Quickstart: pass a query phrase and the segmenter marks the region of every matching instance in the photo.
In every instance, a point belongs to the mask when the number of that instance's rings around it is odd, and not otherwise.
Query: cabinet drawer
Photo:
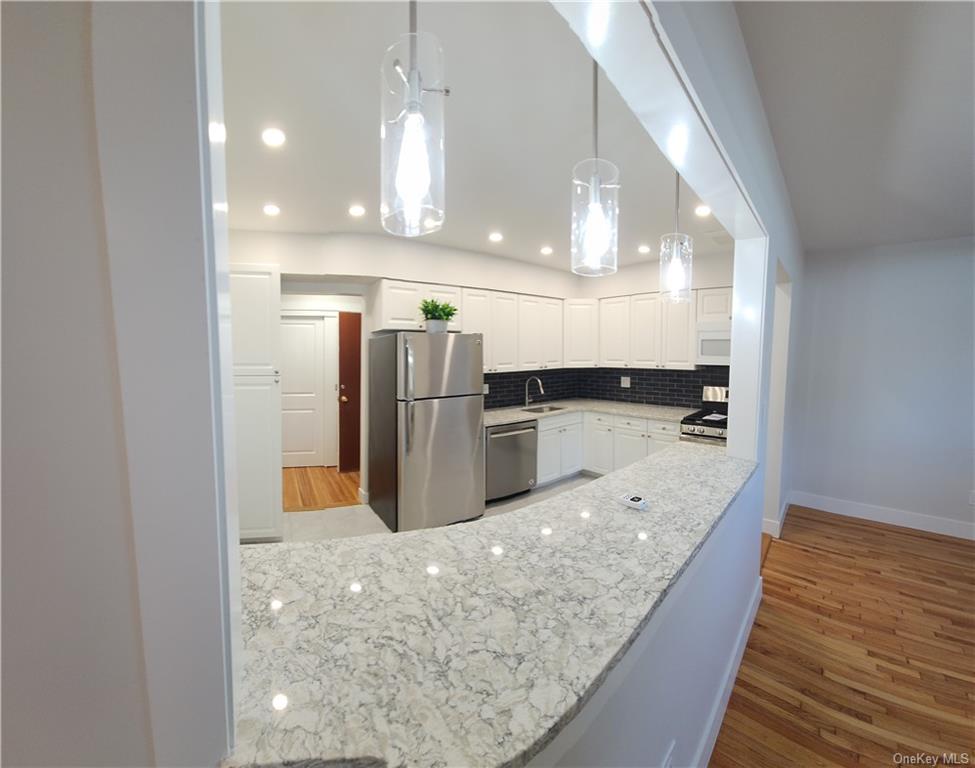
[[[585,415],[587,422],[606,426],[612,426],[614,422],[614,417],[606,414],[588,412]]]
[[[647,426],[648,434],[665,436],[668,435],[679,436],[680,430],[680,425],[676,423],[649,421]]]
[[[546,431],[565,427],[576,424],[581,424],[583,419],[582,413],[574,412],[574,413],[555,415],[557,416],[549,416],[538,419],[538,427],[540,431]]]
[[[643,419],[638,419],[621,416],[616,416],[614,419],[614,426],[639,431],[647,431],[647,420]]]

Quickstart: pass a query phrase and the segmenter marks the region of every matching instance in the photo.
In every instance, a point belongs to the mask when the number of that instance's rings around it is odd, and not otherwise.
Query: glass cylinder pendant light
[[[572,190],[571,268],[573,273],[584,276],[600,276],[616,273],[618,264],[618,209],[619,171],[613,163],[598,157],[598,64],[593,60],[593,157],[577,164],[573,169]]]
[[[410,31],[386,50],[381,69],[382,92],[381,111],[381,199],[380,211],[383,228],[392,235],[415,237],[438,231],[443,227],[445,211],[444,99],[450,93],[443,83],[444,59],[439,40],[431,34],[417,32],[417,0],[410,0]]]
[[[662,297],[673,302],[685,302],[691,299],[693,240],[690,236],[679,231],[679,205],[680,177],[678,172],[676,179],[675,204],[675,223],[674,232],[662,236],[660,243],[660,289]]]

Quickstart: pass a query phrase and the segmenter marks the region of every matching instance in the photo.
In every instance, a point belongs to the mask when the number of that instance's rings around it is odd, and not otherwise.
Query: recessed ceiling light
[[[354,204],[349,207],[348,212],[350,216],[356,217],[360,217],[365,214],[366,210],[362,205],[358,204]]]
[[[700,204],[695,209],[695,214],[699,217],[708,217],[711,213],[711,209],[708,205]]]
[[[539,250],[542,255],[548,256],[553,254],[553,247],[546,245]]]
[[[500,243],[503,239],[503,234],[499,232],[491,232],[488,237],[489,240],[494,243]]]
[[[273,203],[266,203],[263,207],[263,211],[265,215],[273,217],[280,215],[280,207]]]
[[[267,146],[276,148],[282,146],[286,140],[286,136],[283,130],[271,127],[264,130],[261,135],[262,140]]]
[[[645,255],[651,252],[650,246],[645,244],[641,244],[638,248],[638,252]]]
[[[225,143],[227,135],[226,128],[223,123],[215,122],[210,122],[208,127],[209,142],[219,144]]]

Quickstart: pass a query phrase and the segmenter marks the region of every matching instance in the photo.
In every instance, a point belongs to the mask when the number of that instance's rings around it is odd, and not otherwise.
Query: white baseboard
[[[752,594],[748,610],[741,625],[736,639],[733,653],[729,659],[719,697],[715,700],[710,714],[708,726],[699,745],[692,766],[703,766],[708,764],[724,718],[728,702],[734,687],[740,665],[762,597],[762,578],[759,576]]]
[[[793,491],[790,495],[790,503],[840,515],[901,526],[975,541],[975,521],[960,521],[891,508],[813,494],[801,491]]]
[[[358,491],[359,500],[361,504],[369,504],[369,496],[368,492],[364,490],[360,487]]]
[[[780,536],[782,525],[782,520],[770,520],[766,518],[763,518],[762,525],[762,532],[768,534],[775,538],[779,538]]]

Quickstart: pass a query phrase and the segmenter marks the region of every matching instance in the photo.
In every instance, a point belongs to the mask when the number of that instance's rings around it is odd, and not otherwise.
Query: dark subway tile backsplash
[[[485,397],[485,408],[508,407],[524,404],[526,379],[537,375],[544,385],[545,394],[540,396],[536,382],[529,385],[533,403],[572,398],[587,398],[660,405],[695,408],[700,406],[703,386],[728,386],[730,369],[726,366],[700,366],[695,370],[681,370],[613,368],[571,368],[484,374],[484,382],[489,385],[489,392]],[[630,389],[622,388],[619,381],[622,376],[630,376]]]

